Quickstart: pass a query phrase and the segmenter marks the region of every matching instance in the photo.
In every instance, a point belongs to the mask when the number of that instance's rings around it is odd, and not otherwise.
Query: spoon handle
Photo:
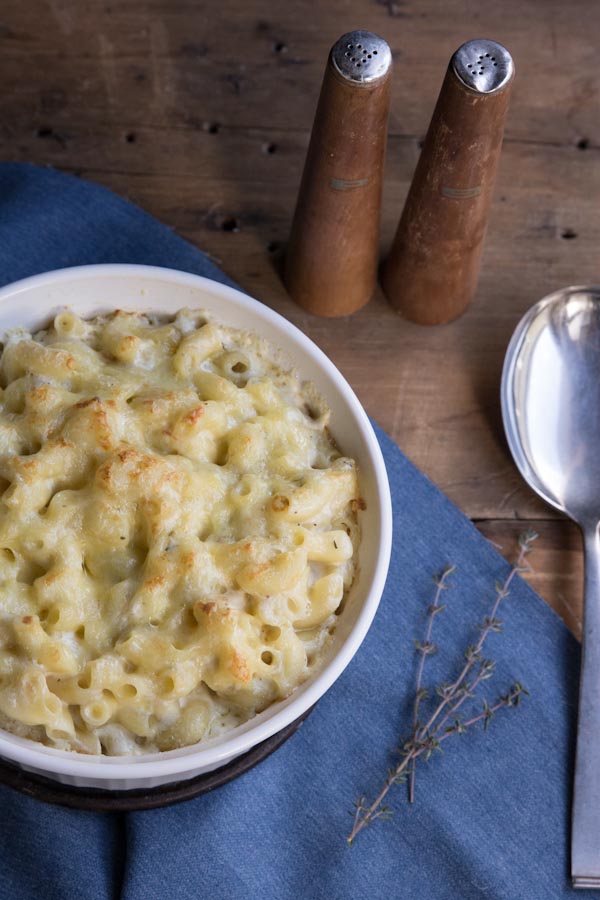
[[[585,599],[582,656],[581,666],[572,827],[571,872],[574,888],[600,888],[600,537],[599,532],[600,522],[584,530],[585,562]]]

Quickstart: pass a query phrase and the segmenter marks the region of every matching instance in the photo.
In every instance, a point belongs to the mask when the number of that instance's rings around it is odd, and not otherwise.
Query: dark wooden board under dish
[[[223,767],[211,772],[189,779],[152,788],[126,791],[112,791],[66,785],[26,771],[5,760],[0,760],[0,783],[43,802],[81,810],[101,812],[121,812],[140,811],[158,808],[192,799],[217,788],[244,774],[274,752],[296,732],[314,707],[282,730]]]

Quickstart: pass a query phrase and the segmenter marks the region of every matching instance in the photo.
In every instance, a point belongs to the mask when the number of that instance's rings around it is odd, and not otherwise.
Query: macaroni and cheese
[[[181,310],[175,317],[120,311],[86,321],[67,309],[56,316],[51,327],[34,335],[19,329],[6,335],[0,369],[0,728],[57,748],[92,754],[138,754],[187,746],[225,732],[292,692],[319,665],[354,576],[360,499],[355,462],[341,455],[328,433],[328,410],[321,396],[280,360],[275,349],[254,335],[221,325],[206,311]]]

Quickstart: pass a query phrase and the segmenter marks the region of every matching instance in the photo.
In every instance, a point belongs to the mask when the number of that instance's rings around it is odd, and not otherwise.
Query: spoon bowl
[[[501,392],[503,420],[508,443],[516,463],[526,481],[548,504],[565,513],[582,528],[585,548],[585,599],[572,831],[572,879],[575,887],[600,888],[600,545],[599,530],[600,508],[600,287],[567,287],[548,296],[529,310],[518,325],[508,347],[503,370]]]
[[[531,308],[518,325],[508,348],[502,377],[502,407],[505,429],[510,449],[525,480],[548,503],[567,514],[582,526],[600,514],[600,343],[600,287],[570,287],[549,295]]]

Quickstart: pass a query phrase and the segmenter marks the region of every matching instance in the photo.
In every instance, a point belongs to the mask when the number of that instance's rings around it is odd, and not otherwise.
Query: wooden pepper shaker
[[[514,67],[511,55],[502,45],[490,40],[473,40],[464,44],[454,53],[448,68],[392,246],[382,271],[382,287],[390,303],[407,318],[421,324],[432,325],[445,323],[460,316],[470,303],[477,285],[481,254],[499,157]]]
[[[374,290],[377,273],[381,194],[387,129],[392,60],[390,48],[382,38],[365,31],[354,31],[342,36],[331,49],[316,113],[284,265],[284,282],[292,298],[307,311],[330,317],[342,316],[354,312],[368,302]]]

